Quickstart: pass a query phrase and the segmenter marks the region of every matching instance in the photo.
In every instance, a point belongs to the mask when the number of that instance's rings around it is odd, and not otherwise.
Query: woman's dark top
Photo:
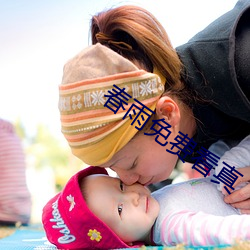
[[[196,149],[202,146],[208,148],[211,144],[219,139],[235,139],[240,140],[250,133],[250,0],[240,0],[233,9],[217,19],[203,30],[197,34],[185,44],[176,48],[178,54],[184,66],[182,77],[187,85],[191,89],[206,101],[202,102],[198,101],[192,105],[195,118],[197,119],[197,131],[193,138],[198,144]]]

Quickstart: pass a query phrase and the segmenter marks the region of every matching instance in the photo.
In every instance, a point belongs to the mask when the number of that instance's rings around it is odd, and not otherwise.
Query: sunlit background
[[[155,15],[165,28],[174,47],[186,42],[186,41],[220,15],[229,10],[235,5],[236,0],[141,0],[134,1],[89,0],[45,0],[41,1],[23,0],[14,0],[4,1],[0,0],[0,97],[0,118],[8,120],[14,124],[21,139],[26,153],[27,167],[27,182],[33,198],[32,222],[40,222],[41,209],[45,202],[62,187],[70,176],[84,166],[79,160],[72,156],[68,147],[60,131],[60,123],[57,105],[58,99],[58,86],[61,82],[63,66],[65,62],[91,43],[89,36],[89,23],[91,16],[105,9],[119,5],[130,4],[138,5],[145,8]]]

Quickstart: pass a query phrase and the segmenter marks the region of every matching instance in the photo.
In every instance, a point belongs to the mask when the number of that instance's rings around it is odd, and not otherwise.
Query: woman
[[[186,44],[174,50],[163,27],[150,13],[143,9],[133,6],[123,6],[100,13],[92,18],[91,30],[93,46],[81,52],[65,65],[63,81],[60,90],[60,106],[62,126],[62,130],[71,147],[74,154],[88,164],[112,168],[127,185],[137,182],[147,185],[161,181],[169,177],[178,159],[195,162],[202,147],[207,148],[219,139],[228,140],[240,140],[250,133],[249,73],[250,57],[249,41],[250,35],[250,0],[238,2],[234,9],[217,20],[197,35]],[[122,89],[131,94],[127,99],[128,103],[127,109],[122,106],[118,113],[108,110],[107,101],[110,96],[112,87],[109,83],[115,83]],[[146,125],[135,128],[131,124],[131,113],[130,118],[123,116],[137,102],[152,110]],[[239,200],[239,190],[227,198],[230,203],[237,202],[234,197],[238,194],[238,202],[235,206],[242,209],[250,209],[250,201],[249,197],[250,185],[245,188],[248,195]],[[128,72],[129,80],[124,84],[125,78],[124,72]],[[181,148],[175,142],[182,141]],[[163,94],[161,83],[165,83]],[[141,118],[139,125],[146,118]],[[154,76],[159,76],[160,82]],[[89,92],[93,87],[95,91]]]

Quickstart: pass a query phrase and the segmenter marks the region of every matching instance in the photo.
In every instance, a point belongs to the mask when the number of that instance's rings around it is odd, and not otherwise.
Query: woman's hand
[[[243,176],[242,178],[240,175],[233,186],[234,188],[238,185],[243,182],[248,182],[248,184],[238,190],[234,191],[229,195],[225,196],[224,201],[229,204],[236,208],[240,209],[242,214],[250,214],[250,166],[248,167],[237,169]]]

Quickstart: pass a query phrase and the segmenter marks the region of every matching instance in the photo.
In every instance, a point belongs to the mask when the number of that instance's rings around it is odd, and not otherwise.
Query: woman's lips
[[[145,186],[147,186],[151,184],[153,179],[153,176],[149,181],[143,184]]]

